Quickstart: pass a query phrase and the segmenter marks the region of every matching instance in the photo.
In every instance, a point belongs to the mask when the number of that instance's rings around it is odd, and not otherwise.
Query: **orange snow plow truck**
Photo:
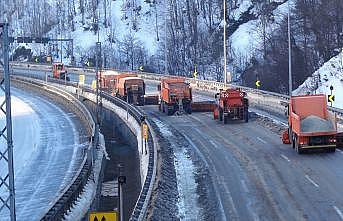
[[[243,120],[247,123],[249,118],[248,107],[249,105],[246,93],[237,88],[238,89],[227,89],[226,91],[222,90],[218,93],[215,95],[216,105],[213,112],[215,121],[217,118],[225,124],[228,122],[228,119],[237,120]]]
[[[160,93],[159,100],[159,107],[160,111],[165,112],[169,115],[173,115],[175,113],[181,114],[185,112],[191,115],[192,111],[191,105],[192,101],[192,91],[189,84],[185,82],[185,78],[166,78],[161,80],[161,84],[157,86]]]
[[[290,102],[287,106],[288,123],[289,127],[283,134],[282,139],[284,144],[292,144],[292,147],[300,154],[309,149],[323,149],[329,152],[334,152],[336,148],[336,141],[337,127],[336,116],[328,113],[326,95],[320,95],[291,96]]]
[[[68,81],[70,81],[70,79],[68,75],[67,77],[67,72],[63,63],[54,63],[52,68],[53,74],[53,78],[60,79]]]
[[[131,104],[138,105],[144,105],[145,86],[144,79],[137,77],[137,75],[133,73],[121,73],[114,71],[100,71],[100,85],[103,90],[108,92],[115,96],[116,96],[126,101]]]

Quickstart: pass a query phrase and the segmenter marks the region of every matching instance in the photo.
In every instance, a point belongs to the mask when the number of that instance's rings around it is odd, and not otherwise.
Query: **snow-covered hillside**
[[[335,96],[335,101],[332,106],[343,109],[343,52],[338,55],[327,62],[318,70],[293,92],[297,95],[311,94],[315,94],[323,93],[328,95],[331,93],[330,86],[333,86],[333,92],[332,92]]]

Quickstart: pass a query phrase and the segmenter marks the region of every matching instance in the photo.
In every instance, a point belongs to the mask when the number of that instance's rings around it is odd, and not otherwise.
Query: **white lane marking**
[[[281,157],[287,161],[290,162],[290,159],[286,156],[282,154],[281,153]]]
[[[305,178],[310,182],[316,187],[319,188],[319,185],[315,182],[307,175],[305,175]]]
[[[339,153],[343,154],[343,151],[339,149],[336,149],[336,151],[341,152]]]
[[[261,138],[259,137],[257,137],[258,140],[265,144],[267,144],[267,142]]]
[[[339,216],[341,219],[342,221],[343,219],[343,213],[342,212],[338,207],[334,206],[332,207],[334,208],[336,212]]]

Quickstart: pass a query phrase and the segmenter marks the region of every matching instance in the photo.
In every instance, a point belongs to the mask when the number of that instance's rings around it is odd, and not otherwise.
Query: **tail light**
[[[336,143],[336,138],[329,138],[329,143]]]

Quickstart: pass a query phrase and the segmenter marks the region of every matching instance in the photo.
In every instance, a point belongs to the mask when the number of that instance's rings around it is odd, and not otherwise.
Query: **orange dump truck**
[[[293,147],[300,154],[309,149],[324,149],[330,152],[334,152],[336,148],[336,141],[337,127],[336,116],[330,114],[327,108],[327,101],[325,95],[319,94],[321,95],[292,96],[288,105],[287,113],[288,117],[288,123],[289,127],[288,130],[283,133],[282,139],[284,144],[291,143]]]
[[[67,72],[63,63],[53,63],[53,69],[52,67],[53,74],[53,78],[65,80],[70,81],[70,79],[67,75]]]
[[[110,71],[100,71],[100,85],[103,90],[108,92],[115,96],[119,97],[127,101],[132,104],[139,105],[144,105],[145,85],[144,81],[135,74],[130,72],[125,73],[114,71]]]
[[[168,115],[172,115],[177,112],[181,113],[185,112],[191,115],[192,111],[191,105],[192,101],[192,91],[190,85],[186,83],[184,78],[166,78],[161,80],[161,83],[158,87],[159,92],[160,90],[159,103],[160,104],[159,108],[162,112],[166,112]]]
[[[130,77],[123,77],[118,79],[117,88],[117,96],[122,98],[123,99],[128,101],[128,103],[138,105],[144,105],[145,85],[144,80],[141,78],[132,76]]]
[[[218,119],[224,123],[225,125],[228,121],[228,119],[237,120],[243,120],[247,123],[249,118],[248,109],[248,105],[249,107],[247,96],[245,92],[241,91],[241,89],[237,88],[238,89],[232,88],[234,89],[227,89],[226,91],[222,90],[218,93],[215,95],[216,105],[214,109],[214,119]]]

